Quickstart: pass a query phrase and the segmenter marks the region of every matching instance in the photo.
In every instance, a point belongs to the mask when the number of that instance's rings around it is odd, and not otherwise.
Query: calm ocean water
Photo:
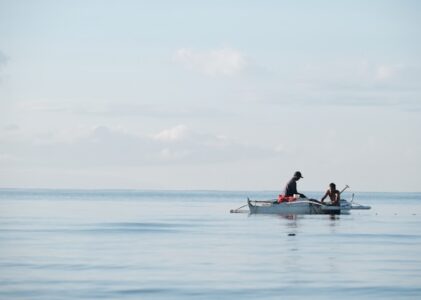
[[[339,297],[343,299],[421,299],[421,193],[356,193],[356,202],[373,206],[369,211],[354,211],[348,216],[309,215],[292,217],[266,215],[230,214],[229,210],[245,204],[246,198],[261,199],[272,199],[277,192],[162,191],[62,190],[24,190],[2,189],[0,195],[0,299],[254,299],[326,299]],[[322,193],[305,193],[319,199]]]

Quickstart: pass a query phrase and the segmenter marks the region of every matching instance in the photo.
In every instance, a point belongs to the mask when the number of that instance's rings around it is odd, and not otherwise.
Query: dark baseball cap
[[[294,177],[300,178],[304,178],[301,173],[300,171],[296,171],[294,174]]]

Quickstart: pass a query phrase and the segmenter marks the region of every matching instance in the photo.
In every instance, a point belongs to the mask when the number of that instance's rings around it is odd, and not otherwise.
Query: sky
[[[42,1],[0,0],[0,188],[66,188],[264,190],[281,191],[295,171],[300,170],[304,177],[298,184],[299,191],[324,191],[332,181],[341,189],[347,183],[354,191],[401,192],[421,192],[421,3],[417,1],[143,1]]]

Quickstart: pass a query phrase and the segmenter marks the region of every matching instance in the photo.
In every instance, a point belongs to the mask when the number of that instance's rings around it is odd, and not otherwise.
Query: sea
[[[174,191],[152,190],[75,190],[53,189],[0,189],[0,299],[72,299],[326,299],[421,299],[421,193],[379,193],[355,192],[354,202],[371,206],[372,210],[355,210],[347,215],[251,215],[247,213],[230,213],[230,210],[243,206],[248,198],[262,200],[276,198],[277,191]],[[322,192],[306,192],[307,196],[318,199],[322,196]],[[347,192],[344,198],[351,198],[352,192]]]

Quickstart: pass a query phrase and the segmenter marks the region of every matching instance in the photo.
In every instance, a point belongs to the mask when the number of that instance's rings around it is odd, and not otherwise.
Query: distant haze
[[[260,190],[280,190],[295,171],[300,170],[304,177],[298,184],[299,190],[325,190],[332,181],[341,189],[347,183],[356,191],[421,191],[421,3],[416,1],[9,1],[0,0],[0,187],[177,189]]]

